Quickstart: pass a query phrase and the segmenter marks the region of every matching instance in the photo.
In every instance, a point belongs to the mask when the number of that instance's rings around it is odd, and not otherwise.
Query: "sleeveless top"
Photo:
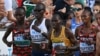
[[[13,35],[13,42],[14,40],[13,47],[13,54],[23,56],[25,56],[23,55],[30,56],[28,55],[32,53],[31,52],[32,47],[30,43],[30,42],[29,38],[30,40],[29,33],[29,27],[27,26],[24,27],[26,28],[22,29],[18,29],[16,25],[16,22],[15,24],[14,22],[13,27],[14,25],[12,33]],[[26,23],[23,25],[29,25],[29,23]],[[26,53],[30,53],[28,54]]]
[[[82,23],[78,24],[76,22],[74,17],[71,22],[71,30],[74,35],[75,33],[75,31],[78,26],[82,25]]]
[[[71,44],[70,40],[65,36],[65,27],[62,27],[62,29],[60,35],[57,37],[54,36],[54,28],[51,35],[51,40],[53,45],[52,46],[54,49],[57,45],[69,47],[73,45]],[[68,53],[68,52],[67,51],[67,53]]]
[[[82,25],[79,27],[81,28],[79,32],[78,31],[78,35],[80,42],[80,52],[83,53],[88,53],[95,52],[95,44],[90,44],[90,45],[85,42],[89,40],[96,41],[96,32],[92,30],[96,29],[94,28],[96,27],[92,25],[90,29],[90,32],[88,34],[85,30],[85,33],[83,29],[85,27]]]
[[[40,33],[36,31],[33,29],[32,30],[32,25],[34,25],[34,24],[37,19],[33,20],[33,21],[30,27],[30,33],[32,41],[32,43],[39,44],[41,44],[43,42],[47,42],[49,41],[45,38],[47,37],[45,37]],[[39,29],[46,33],[48,32],[47,29],[45,22],[46,21],[45,17],[42,21],[42,22],[38,27]]]

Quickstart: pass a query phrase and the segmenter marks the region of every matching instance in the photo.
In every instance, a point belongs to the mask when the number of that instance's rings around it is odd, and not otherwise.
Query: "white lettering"
[[[80,38],[80,40],[84,41],[88,41],[89,40],[93,41],[93,38]]]

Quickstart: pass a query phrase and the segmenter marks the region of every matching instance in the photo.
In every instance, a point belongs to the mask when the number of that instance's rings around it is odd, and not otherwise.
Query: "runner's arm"
[[[73,32],[72,34],[67,28],[66,30],[66,35],[70,40],[73,45],[74,46],[68,47],[66,48],[69,50],[77,50],[79,46],[77,41],[74,35],[73,36]]]
[[[12,30],[12,25],[10,25],[4,35],[2,39],[2,40],[9,48],[12,44],[12,41],[10,42],[7,41],[7,37],[8,37]]]

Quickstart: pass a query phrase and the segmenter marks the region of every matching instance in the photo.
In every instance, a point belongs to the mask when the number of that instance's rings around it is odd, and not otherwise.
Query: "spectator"
[[[4,0],[4,6],[5,4],[4,8],[5,6],[5,10],[7,13],[7,19],[11,20],[12,21],[16,21],[15,17],[13,15],[12,4],[12,0]]]
[[[54,12],[57,11],[62,15],[63,22],[65,25],[66,21],[65,23],[66,19],[65,16],[67,12],[71,10],[72,8],[72,6],[75,2],[75,0],[56,0],[55,5],[54,3],[55,7]]]
[[[4,4],[4,0],[0,0],[0,20],[5,16],[7,16],[7,14],[5,10]]]
[[[78,2],[77,1],[74,5],[75,9],[74,12],[75,16],[76,17],[72,18],[71,23],[71,29],[73,33],[74,35],[75,33],[76,28],[82,24],[81,13],[82,15],[83,9],[84,8],[82,4]]]
[[[96,15],[97,27],[100,32],[100,12],[96,14]]]
[[[73,11],[69,11],[66,15],[66,19],[67,17],[66,22],[66,27],[70,29],[71,31],[71,23],[72,19],[76,16],[75,15]]]
[[[85,6],[86,2],[85,1],[87,0],[76,0],[76,2],[78,2]]]
[[[1,15],[0,21],[0,25],[2,25],[1,28],[3,28],[7,25],[8,27],[9,23],[8,22],[12,21],[16,21],[15,17],[13,15],[12,4],[12,0],[0,0],[1,1],[0,5],[1,3],[0,8],[0,17]],[[10,24],[11,24],[11,23],[10,22]]]
[[[45,18],[50,19],[52,18],[52,16],[55,6],[53,6],[53,1],[51,0],[44,0],[40,1],[46,6],[46,11],[44,15]]]
[[[96,1],[94,6],[93,9],[93,20],[92,18],[93,23],[92,21],[93,25],[97,26],[96,19],[95,17],[98,12],[100,12],[100,2],[98,1]]]
[[[94,15],[98,13],[99,11],[100,13],[100,2],[98,1],[96,1],[93,7],[93,13]]]
[[[70,11],[71,8],[71,5],[73,5],[75,3],[75,0],[57,0],[54,5],[56,5],[56,7],[55,7],[55,11],[60,11],[64,13],[66,13],[67,12]],[[66,9],[66,10],[65,10]],[[65,10],[65,11],[64,10]]]
[[[31,15],[33,11],[32,11],[36,5],[37,0],[36,1],[32,0],[28,1],[24,1],[23,4],[24,8],[25,6],[26,12],[26,18],[28,18],[29,17],[34,15]]]

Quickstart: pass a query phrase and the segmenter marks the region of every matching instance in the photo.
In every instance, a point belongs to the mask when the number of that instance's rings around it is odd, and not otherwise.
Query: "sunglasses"
[[[82,10],[82,8],[72,8],[72,11],[78,11]]]

